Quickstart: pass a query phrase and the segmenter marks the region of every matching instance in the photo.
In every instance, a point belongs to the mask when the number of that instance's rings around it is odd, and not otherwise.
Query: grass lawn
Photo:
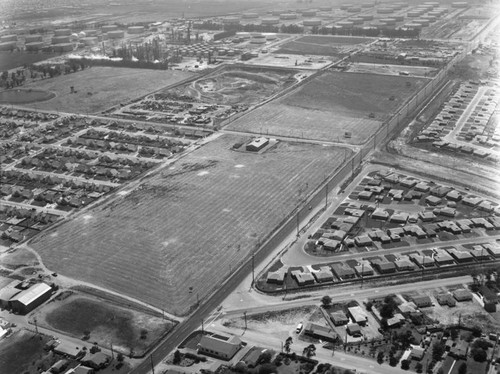
[[[19,330],[9,337],[4,339],[0,345],[0,371],[3,373],[38,373],[37,367],[37,363],[45,358],[47,354],[43,349],[46,342],[50,340],[49,337],[43,336],[42,335],[38,336],[25,330]]]
[[[38,103],[29,104],[29,107],[40,109],[80,113],[91,113],[100,112],[113,106],[126,102],[190,77],[192,73],[170,70],[158,70],[104,67],[92,67],[76,73],[69,74],[41,80],[23,86],[23,88],[49,91],[55,93],[56,97],[50,100]],[[78,92],[70,94],[71,85]]]
[[[162,170],[128,195],[82,214],[53,230],[49,230],[34,239],[31,245],[39,252],[48,268],[54,271],[131,296],[176,314],[185,314],[197,300],[216,288],[235,267],[251,254],[252,250],[279,224],[287,217],[298,203],[339,167],[350,153],[343,149],[331,146],[281,142],[262,154],[231,151],[232,145],[249,140],[246,136],[223,135]]]
[[[347,142],[353,144],[363,144],[391,115],[426,83],[429,79],[370,74],[327,72],[300,87],[292,93],[274,102],[267,104],[232,122],[227,128],[259,133],[297,137],[301,138]],[[346,131],[351,132],[351,139],[343,139]],[[410,87],[405,83],[410,81]],[[372,112],[374,117],[370,118]]]
[[[126,355],[132,350],[137,354],[141,353],[171,328],[172,324],[159,318],[140,313],[132,309],[127,309],[105,302],[85,297],[72,296],[64,300],[48,306],[46,312],[38,318],[40,324],[44,324],[75,337],[82,338],[86,331],[90,332],[90,341],[95,342],[103,346],[108,346],[112,343],[115,347],[120,348]],[[141,330],[147,331],[142,339]]]

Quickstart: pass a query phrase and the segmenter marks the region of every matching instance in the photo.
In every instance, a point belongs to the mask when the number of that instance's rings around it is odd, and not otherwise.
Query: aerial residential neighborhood
[[[409,372],[431,374],[494,374],[500,372],[500,61],[500,3],[493,0],[455,1],[337,0],[147,0],[0,0],[0,34],[0,374],[395,374]]]

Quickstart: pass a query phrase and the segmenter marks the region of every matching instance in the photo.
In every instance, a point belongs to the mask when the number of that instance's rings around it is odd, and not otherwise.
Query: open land
[[[235,104],[246,105],[253,105],[272,95],[292,82],[295,82],[294,76],[299,71],[262,68],[242,67],[227,67],[221,70],[190,83],[173,89],[162,91],[176,96],[181,95],[185,95],[198,101],[229,105]]]
[[[284,44],[277,50],[272,53],[281,54],[297,54],[301,55],[304,54],[326,56],[341,56],[347,52],[347,49],[352,49],[352,45],[363,44],[373,40],[369,38],[357,37],[316,36],[304,36],[298,39],[290,41]]]
[[[84,336],[84,332],[88,332],[92,342],[98,342],[99,345],[109,347],[112,343],[115,348],[125,354],[132,352],[140,355],[165,334],[173,327],[173,323],[160,317],[146,314],[127,307],[122,307],[97,299],[76,294],[72,294],[65,298],[57,299],[35,315],[39,325],[48,327],[68,334],[77,338]]]
[[[148,93],[178,82],[193,75],[190,73],[170,70],[166,71],[158,70],[105,67],[94,67],[71,74],[58,76],[51,79],[41,80],[25,85],[23,88],[50,91],[55,93],[56,97],[42,103],[33,103],[28,106],[38,109],[80,113],[90,113],[99,112],[121,103],[125,103],[135,98],[140,97]],[[73,86],[77,93],[70,94],[70,86]]]
[[[282,143],[262,154],[230,151],[230,147],[249,138],[226,135],[205,145],[160,173],[122,199],[92,210],[37,238],[31,245],[41,254],[46,266],[52,270],[131,296],[177,314],[184,314],[197,298],[188,292],[191,286],[199,296],[206,295],[250,253],[252,249],[289,215],[293,207],[339,166],[349,154],[346,150],[333,147],[290,143]]]
[[[275,102],[267,104],[251,112],[251,119],[248,115],[241,117],[229,125],[227,129],[322,140],[340,141],[345,132],[352,132],[352,137],[348,141],[354,144],[362,144],[381,126],[382,122],[386,120],[413,94],[423,87],[428,79],[422,78],[367,74],[329,72],[319,76],[302,86],[291,94],[281,98]],[[369,117],[373,112],[373,118]]]

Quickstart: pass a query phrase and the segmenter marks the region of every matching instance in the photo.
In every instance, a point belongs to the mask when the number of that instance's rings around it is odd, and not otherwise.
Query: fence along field
[[[262,154],[243,153],[230,150],[233,144],[249,139],[231,135],[224,135],[187,156],[161,172],[121,199],[87,212],[34,240],[31,245],[40,253],[46,266],[53,271],[125,294],[177,314],[185,314],[196,301],[197,295],[201,298],[213,289],[250,254],[259,242],[290,214],[297,205],[341,165],[345,158],[351,156],[350,151],[336,147],[294,143],[282,143]]]
[[[344,141],[354,144],[362,144],[376,132],[384,121],[388,120],[393,113],[430,80],[426,78],[420,78],[370,74],[327,72],[310,81],[288,95],[284,96],[278,100],[262,106],[251,112],[250,116],[243,116],[228,125],[227,129],[276,135],[300,137],[311,139],[337,141]],[[345,131],[350,131],[352,135],[351,139],[343,139]],[[372,112],[374,117],[370,118]]]

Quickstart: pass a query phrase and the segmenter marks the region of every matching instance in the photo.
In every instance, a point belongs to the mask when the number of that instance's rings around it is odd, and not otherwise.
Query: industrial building
[[[226,360],[230,360],[239,350],[242,346],[242,341],[238,337],[217,333],[217,335],[203,335],[198,345],[198,353],[204,354],[210,356]]]
[[[52,288],[48,285],[44,283],[38,283],[23,291],[13,297],[9,301],[9,305],[14,312],[21,314],[26,314],[33,310],[44,302],[49,299],[52,293]]]
[[[253,152],[257,152],[263,149],[265,146],[269,144],[269,139],[264,137],[254,138],[249,144],[246,145],[246,150],[249,151]]]

